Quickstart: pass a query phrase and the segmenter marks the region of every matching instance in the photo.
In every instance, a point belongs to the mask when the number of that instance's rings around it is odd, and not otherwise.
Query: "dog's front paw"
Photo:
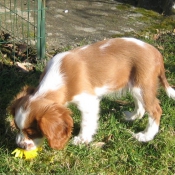
[[[138,132],[140,133],[134,134],[134,136],[138,141],[142,142],[146,142],[151,141],[154,137],[148,134],[143,132]]]
[[[88,144],[92,141],[92,137],[86,138],[81,137],[83,136],[76,136],[73,138],[73,142],[71,142],[75,145],[84,144]]]
[[[71,142],[75,145],[78,145],[82,143],[82,139],[80,137],[76,136],[72,139],[74,140]]]

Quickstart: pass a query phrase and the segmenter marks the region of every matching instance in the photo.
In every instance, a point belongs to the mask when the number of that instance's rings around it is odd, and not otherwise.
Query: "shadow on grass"
[[[130,129],[132,128],[132,131],[137,133],[138,132],[142,131],[145,129],[147,122],[147,115],[145,114],[143,118],[145,119],[131,121],[127,121],[124,117],[124,111],[130,111],[130,112],[134,111],[135,106],[134,103],[133,99],[132,99],[131,95],[127,95],[127,97],[125,98],[113,100],[110,100],[106,98],[102,100],[101,104],[102,106],[101,110],[100,115],[102,118],[102,122],[106,122],[111,116],[115,116],[116,121],[117,121],[122,124],[122,123],[127,127],[125,128]],[[105,117],[106,116],[108,117]]]
[[[117,120],[122,122],[123,120],[124,122],[124,117],[123,113],[124,111],[128,111],[130,107],[131,108],[134,108],[134,104],[132,99],[121,99],[111,100],[107,98],[104,98],[101,102],[101,109],[100,116],[107,116],[109,113],[112,117],[113,114]]]
[[[165,70],[173,74],[175,74],[175,63],[173,61],[173,64],[165,64]]]
[[[11,132],[11,129],[7,121],[8,116],[9,117],[7,109],[9,104],[24,85],[36,86],[38,83],[41,72],[36,70],[29,72],[23,72],[16,67],[7,65],[0,62],[0,115],[1,119],[0,126],[0,138],[1,140],[0,145],[1,149],[3,147],[7,148],[11,150],[12,149],[16,146],[15,143],[15,138],[14,133]]]

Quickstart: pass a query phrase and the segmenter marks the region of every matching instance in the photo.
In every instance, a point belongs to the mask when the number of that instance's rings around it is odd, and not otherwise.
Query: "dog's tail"
[[[165,75],[165,70],[163,65],[162,68],[160,72],[159,79],[160,77],[160,81],[165,90],[167,95],[169,96],[167,97],[174,99],[175,101],[175,89],[172,88],[169,84]]]

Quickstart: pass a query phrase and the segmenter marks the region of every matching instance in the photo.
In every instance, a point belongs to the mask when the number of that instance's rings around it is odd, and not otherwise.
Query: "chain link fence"
[[[45,58],[45,0],[1,0],[0,3],[0,51],[6,54],[15,60],[22,60],[35,58],[41,59]]]

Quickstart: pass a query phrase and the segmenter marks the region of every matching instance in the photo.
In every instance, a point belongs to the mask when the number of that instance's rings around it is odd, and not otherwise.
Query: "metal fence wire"
[[[29,57],[36,57],[39,59],[45,58],[45,0],[0,0],[0,50],[3,52],[8,54],[16,60],[25,59],[29,59]]]

